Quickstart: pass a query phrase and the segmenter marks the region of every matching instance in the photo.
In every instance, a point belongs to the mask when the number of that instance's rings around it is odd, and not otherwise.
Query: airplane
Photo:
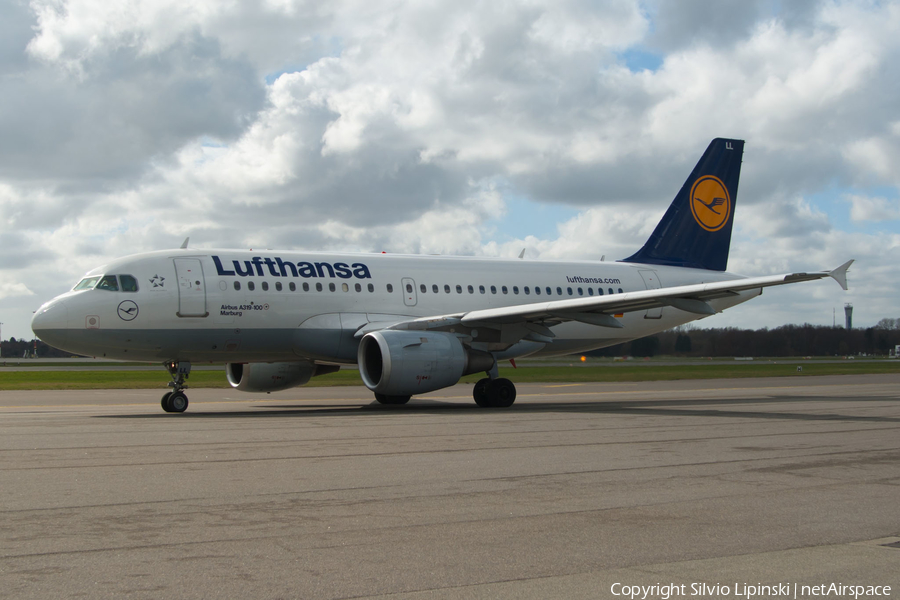
[[[473,387],[473,399],[479,407],[507,408],[516,401],[515,383],[498,375],[499,362],[529,356],[554,356],[580,353],[636,339],[721,312],[762,294],[763,288],[833,277],[845,291],[850,260],[834,270],[747,277],[726,272],[744,141],[717,137],[709,145],[646,243],[635,254],[616,262],[576,261],[560,262],[463,257],[236,250],[196,250],[187,248],[134,254],[89,271],[71,290],[42,305],[32,319],[32,331],[47,344],[78,354],[124,360],[162,361],[172,380],[160,403],[166,412],[181,413],[187,409],[186,381],[194,362],[224,362],[228,382],[244,392],[271,392],[305,384],[313,377],[337,371],[343,365],[358,365],[362,380],[381,404],[405,404],[413,396],[452,386],[466,374],[486,373]]]

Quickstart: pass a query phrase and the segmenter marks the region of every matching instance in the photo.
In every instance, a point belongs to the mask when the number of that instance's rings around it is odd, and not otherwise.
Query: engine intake
[[[325,365],[318,365],[308,361],[272,363],[226,363],[226,376],[231,386],[241,391],[248,392],[267,392],[278,391],[304,385],[314,376],[321,375],[339,370],[339,366]]]
[[[358,362],[363,383],[373,392],[389,396],[404,396],[425,393],[453,385],[464,375],[492,369],[495,361],[491,354],[465,347],[457,337],[449,333],[410,331],[385,330],[366,334],[361,340],[358,351]]]

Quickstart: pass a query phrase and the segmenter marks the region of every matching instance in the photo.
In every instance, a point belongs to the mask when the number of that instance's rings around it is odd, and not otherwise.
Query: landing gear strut
[[[188,378],[191,368],[191,363],[186,361],[171,361],[164,364],[172,379],[167,385],[174,390],[164,394],[161,400],[162,409],[166,412],[175,412],[180,413],[185,411],[188,406],[188,399],[186,395],[183,391],[187,387],[184,382]]]
[[[473,396],[477,405],[481,407],[489,407],[506,408],[512,406],[516,398],[516,388],[512,381],[505,378],[493,378],[487,377],[478,381],[475,385],[473,391]]]

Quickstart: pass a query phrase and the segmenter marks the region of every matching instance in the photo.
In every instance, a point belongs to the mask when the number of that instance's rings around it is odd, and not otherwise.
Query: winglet
[[[191,237],[186,237],[180,248],[183,249],[187,249],[190,238]]]
[[[847,275],[847,271],[854,261],[854,259],[851,259],[839,267],[828,272],[828,275],[838,282],[842,289],[848,290]]]

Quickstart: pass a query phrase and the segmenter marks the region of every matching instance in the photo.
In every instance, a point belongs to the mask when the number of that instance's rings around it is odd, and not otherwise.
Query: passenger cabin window
[[[109,275],[107,276],[103,276],[97,284],[96,289],[99,289],[109,291],[118,291],[118,284],[115,276]]]
[[[552,291],[550,287],[547,287],[545,288],[547,296],[552,295]]]
[[[450,294],[451,293],[451,289],[449,285],[445,284],[444,287],[444,291],[446,294]]]
[[[290,282],[289,284],[289,288],[291,292],[295,292],[296,290],[296,285],[294,282]]]
[[[318,282],[317,282],[315,287],[317,292],[322,292],[323,290],[323,288],[322,283]]]
[[[282,283],[281,282],[277,282],[276,281],[275,286],[276,291],[282,291],[283,289]]]
[[[362,288],[360,283],[356,283],[354,287],[355,287],[355,291],[359,293],[360,292],[362,291]]]
[[[518,295],[519,293],[519,289],[517,286],[513,286],[513,291],[514,295]]]
[[[501,290],[504,295],[508,294],[508,289],[505,285],[501,287]]]
[[[308,292],[310,289],[309,283],[305,282],[302,285],[302,289],[304,292]]]
[[[474,293],[474,289],[472,285],[468,285],[467,288],[469,293],[472,294]]]
[[[537,285],[534,289],[534,291],[536,295],[540,295],[541,293],[541,288],[538,286]]]
[[[129,292],[138,292],[138,287],[137,280],[133,276],[127,275],[120,275],[119,277],[122,291]]]
[[[336,288],[334,283],[329,283],[329,291],[334,292],[335,292]]]
[[[432,287],[433,294],[434,293],[439,293],[439,288],[437,284],[433,284]]]
[[[255,290],[255,286],[254,282],[251,281],[247,283],[248,290],[253,291]]]
[[[370,293],[374,292],[374,285],[371,283],[369,283],[367,287],[367,288]]]
[[[458,294],[461,294],[462,292],[462,286],[460,285],[456,285],[456,290]]]
[[[479,288],[479,290],[481,294],[485,294],[485,289],[484,285],[480,285]]]
[[[235,281],[233,285],[235,291],[240,291],[241,289],[241,285],[239,281]]]
[[[268,291],[269,287],[269,286],[268,282],[263,281],[261,285],[263,291]]]
[[[412,293],[413,289],[411,284],[407,283],[406,286],[406,292],[408,293]]]
[[[427,288],[425,284],[420,284],[420,289],[423,294],[427,292]],[[411,286],[407,286],[408,288]],[[410,289],[409,291],[411,291]]]
[[[349,292],[349,285],[346,283],[342,283],[341,288],[343,292]],[[358,283],[357,286],[359,285]]]
[[[393,288],[392,284],[388,283],[386,286],[386,289],[388,293],[392,293],[393,292]]]
[[[579,287],[577,290],[579,296],[583,296],[584,294],[583,289]]]
[[[490,288],[492,294],[496,294],[497,293],[496,286],[493,286],[493,284]]]
[[[526,295],[530,295],[530,289],[528,286],[524,286],[524,294]]]

